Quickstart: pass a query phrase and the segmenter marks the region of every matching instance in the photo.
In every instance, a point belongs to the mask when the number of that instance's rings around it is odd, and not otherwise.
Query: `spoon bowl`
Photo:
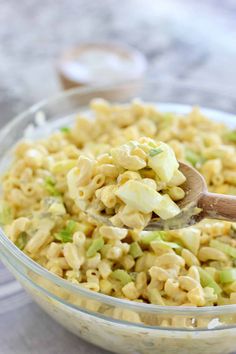
[[[161,219],[158,217],[152,218],[151,220],[145,228],[145,230],[172,230],[181,229],[195,224],[199,222],[204,218],[225,220],[228,221],[236,221],[236,196],[210,193],[208,191],[206,182],[204,178],[196,169],[189,165],[179,161],[179,169],[186,176],[186,181],[180,186],[185,192],[185,197],[177,203],[181,210],[179,214],[173,218],[165,220]],[[86,213],[91,217],[97,221],[112,226],[113,225],[107,216],[100,214],[95,214],[87,210]],[[124,228],[129,228],[124,226]]]
[[[168,230],[179,229],[190,226],[195,224],[204,218],[202,211],[198,206],[199,202],[204,194],[207,193],[207,185],[202,175],[195,169],[189,165],[179,162],[179,170],[183,173],[187,180],[180,186],[185,192],[185,197],[177,203],[181,210],[181,213],[171,219],[165,220],[158,218],[152,218],[150,222],[146,227],[145,230]]]

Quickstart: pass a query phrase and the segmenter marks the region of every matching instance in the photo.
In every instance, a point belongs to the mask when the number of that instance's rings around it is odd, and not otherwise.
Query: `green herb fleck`
[[[149,156],[153,157],[163,152],[164,151],[160,148],[152,148],[154,149],[150,149],[149,152]]]
[[[68,127],[62,127],[60,128],[61,132],[68,134],[66,133],[70,133],[71,129]]]
[[[60,232],[55,235],[56,240],[60,241],[64,243],[68,242],[72,242],[73,238],[73,235],[76,229],[76,222],[72,220],[69,220],[65,228],[60,231]]]
[[[58,190],[56,189],[55,184],[56,184],[54,180],[52,179],[54,178],[48,177],[45,180],[45,188],[50,195],[55,196],[60,196],[60,194]]]

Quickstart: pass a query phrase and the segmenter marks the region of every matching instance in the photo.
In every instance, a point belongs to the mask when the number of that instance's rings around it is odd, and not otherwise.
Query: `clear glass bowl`
[[[111,297],[84,289],[54,275],[30,259],[13,244],[0,229],[0,258],[7,267],[11,271],[33,298],[47,313],[73,333],[98,346],[116,353],[128,354],[176,353],[174,354],[203,353],[208,354],[233,353],[236,348],[236,305],[200,308],[178,307],[166,307],[132,302]],[[64,116],[68,120],[72,119],[76,113],[88,109],[88,103],[92,97],[102,97],[114,102],[127,102],[134,97],[141,97],[144,101],[166,103],[159,106],[182,111],[190,109],[184,105],[197,105],[212,108],[206,112],[214,119],[221,120],[228,124],[234,125],[234,116],[225,112],[231,112],[236,111],[236,99],[229,96],[178,82],[152,82],[130,83],[120,84],[115,87],[99,87],[71,90],[35,105],[9,123],[0,133],[1,148],[0,155],[0,169],[2,173],[6,165],[10,160],[9,151],[23,135],[33,129],[36,114],[43,111],[48,122],[46,128],[55,125],[62,125]],[[47,134],[51,131],[38,126],[36,131],[43,135]],[[178,105],[168,105],[171,101]],[[36,122],[41,123],[39,117]]]

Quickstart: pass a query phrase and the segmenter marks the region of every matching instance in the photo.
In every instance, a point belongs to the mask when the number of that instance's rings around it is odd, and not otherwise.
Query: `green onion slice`
[[[149,150],[149,156],[152,157],[153,157],[163,152],[164,151],[160,148],[153,148]]]

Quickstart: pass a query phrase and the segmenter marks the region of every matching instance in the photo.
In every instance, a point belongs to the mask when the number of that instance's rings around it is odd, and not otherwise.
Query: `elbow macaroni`
[[[129,106],[113,106],[102,100],[90,103],[96,119],[90,120],[85,117],[78,117],[74,128],[65,132],[58,132],[47,138],[37,141],[26,141],[19,143],[15,151],[15,160],[3,179],[2,201],[0,205],[0,222],[11,241],[29,256],[53,273],[85,288],[112,296],[159,305],[200,306],[213,306],[223,304],[234,304],[236,300],[236,279],[233,272],[236,256],[235,225],[227,222],[206,220],[195,226],[183,230],[159,232],[147,232],[122,229],[123,225],[142,230],[155,212],[161,218],[169,218],[179,212],[176,202],[185,196],[180,186],[186,180],[178,168],[176,158],[192,164],[204,175],[212,192],[235,193],[236,177],[234,140],[229,140],[233,133],[221,124],[210,121],[196,109],[189,113],[188,117],[162,114],[154,107],[135,101]],[[114,226],[101,225],[86,215],[83,210],[92,206],[97,212],[106,212]],[[141,322],[142,316],[132,312],[124,313],[114,308],[116,318],[131,318]],[[173,318],[170,323],[174,324],[178,320]],[[91,302],[91,308],[97,307]],[[163,321],[163,326],[170,324]]]
[[[79,207],[81,200],[85,202],[91,213],[99,212],[107,215],[113,224],[120,227],[125,226],[137,229],[143,229],[147,224],[151,218],[153,213],[164,219],[168,219],[173,217],[180,213],[180,209],[174,200],[179,200],[184,198],[185,192],[178,186],[178,180],[174,181],[177,185],[173,186],[169,184],[176,174],[182,183],[185,179],[178,169],[178,164],[173,151],[167,144],[162,143],[158,143],[149,138],[142,138],[137,141],[131,141],[119,147],[110,149],[109,164],[99,164],[104,160],[105,156],[98,156],[93,162],[86,157],[81,155],[78,161],[79,166],[72,169],[69,173],[67,178],[67,182],[71,197]],[[145,169],[153,173],[152,178],[142,177],[142,173]]]

